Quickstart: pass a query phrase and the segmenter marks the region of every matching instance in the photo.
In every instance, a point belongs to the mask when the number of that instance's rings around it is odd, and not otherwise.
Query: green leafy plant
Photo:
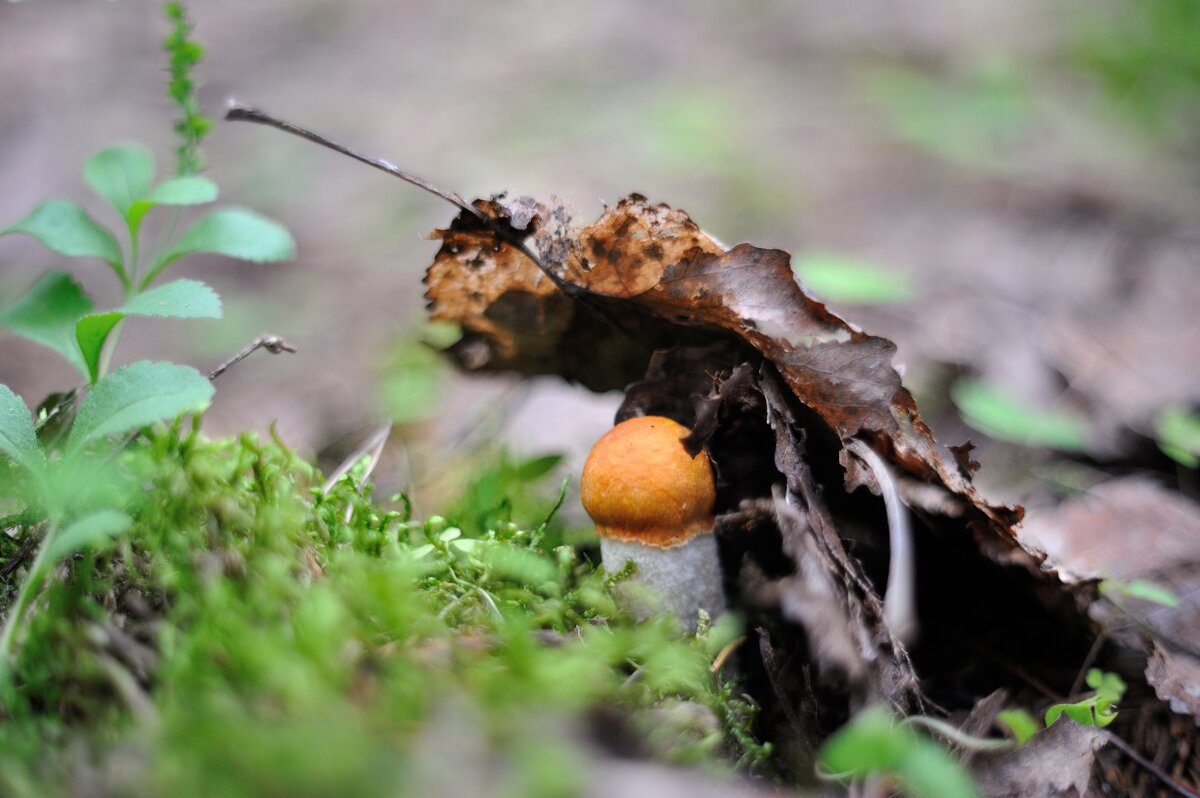
[[[1111,724],[1117,716],[1117,704],[1124,695],[1126,685],[1118,675],[1093,668],[1086,674],[1086,684],[1095,691],[1089,696],[1075,703],[1061,703],[1053,705],[1045,713],[1045,723],[1048,728],[1064,714],[1079,724],[1102,728]]]
[[[932,740],[917,733],[906,724],[898,723],[888,711],[880,707],[872,707],[860,713],[826,742],[819,754],[819,764],[831,777],[839,780],[864,778],[871,775],[884,775],[894,780],[907,794],[916,798],[972,798],[979,795],[966,769],[941,746]]]
[[[214,392],[209,380],[192,367],[170,363],[139,362],[108,372],[123,322],[132,317],[221,318],[221,302],[215,291],[199,281],[186,279],[152,285],[174,262],[193,253],[216,253],[255,262],[290,258],[295,250],[290,234],[279,224],[247,210],[232,208],[213,211],[176,236],[182,208],[214,202],[219,192],[214,182],[193,173],[199,165],[197,146],[209,122],[197,110],[190,73],[204,51],[187,37],[191,28],[180,5],[166,8],[174,28],[165,45],[171,57],[170,97],[183,109],[178,173],[156,184],[152,154],[137,145],[106,148],[88,159],[83,170],[84,181],[119,216],[121,234],[110,231],[76,203],[59,199],[44,202],[22,219],[0,230],[0,236],[21,233],[32,236],[57,254],[103,262],[123,287],[123,303],[99,312],[77,281],[64,271],[49,271],[25,294],[0,311],[0,326],[57,352],[79,371],[89,387],[75,415],[73,399],[57,398],[53,422],[48,411],[35,423],[24,403],[6,386],[0,385],[0,449],[18,468],[12,479],[31,519],[45,519],[41,544],[0,633],[0,685],[5,680],[22,617],[53,565],[68,554],[118,534],[131,524],[118,499],[90,490],[112,452],[111,439],[157,422],[206,409]],[[173,210],[161,241],[153,249],[143,246],[143,221],[160,206]]]

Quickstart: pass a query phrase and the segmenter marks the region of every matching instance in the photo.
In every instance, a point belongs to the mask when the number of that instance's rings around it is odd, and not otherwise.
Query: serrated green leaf
[[[67,452],[76,452],[89,443],[113,435],[131,431],[161,420],[172,419],[182,414],[202,412],[208,405],[214,392],[210,382],[195,369],[177,364],[141,361],[116,370],[99,381],[84,399],[67,442]]]
[[[1155,431],[1160,449],[1171,458],[1188,468],[1200,468],[1200,416],[1193,414],[1183,407],[1169,407],[1160,412],[1155,421]]]
[[[100,510],[73,522],[55,536],[48,553],[49,563],[54,564],[77,551],[109,541],[125,531],[132,525],[132,519],[124,513],[113,510]]]
[[[89,377],[94,382],[98,377],[99,361],[105,343],[113,328],[125,317],[221,318],[221,302],[216,292],[204,283],[194,280],[184,279],[165,284],[138,294],[122,306],[111,311],[83,316],[76,324],[75,333],[79,349],[82,353]]]
[[[131,207],[148,193],[154,176],[154,165],[151,153],[139,146],[122,146],[101,150],[88,159],[84,167],[84,178],[91,188],[111,205],[124,218],[128,219]]]
[[[79,318],[93,310],[92,303],[77,282],[67,273],[52,271],[47,273],[23,296],[0,312],[0,324],[18,335],[53,349],[58,352],[88,378],[88,371],[75,338],[75,325]]]
[[[180,237],[152,272],[149,279],[183,255],[198,253],[213,253],[256,262],[285,260],[294,256],[295,244],[286,228],[274,221],[248,210],[233,208],[217,211],[202,219]]]
[[[46,459],[39,445],[29,410],[21,399],[17,396],[5,384],[0,384],[0,450],[14,461],[34,474],[40,475],[45,473]]]
[[[961,379],[951,388],[951,396],[967,424],[993,438],[1026,446],[1041,446],[1066,451],[1080,451],[1084,449],[1087,435],[1087,422],[1085,418],[1069,412],[1040,409],[1024,403],[1014,396],[976,379]]]
[[[63,200],[51,200],[40,205],[23,219],[0,231],[0,235],[15,233],[25,233],[33,236],[52,250],[71,257],[97,257],[107,262],[124,281],[123,259],[119,245],[111,233],[92,218],[77,204]]]
[[[881,304],[904,301],[912,298],[913,294],[905,275],[848,256],[816,252],[799,257],[793,260],[793,269],[806,290],[823,300],[846,305]]]
[[[139,294],[117,310],[129,316],[184,318],[188,319],[203,318],[221,318],[222,312],[221,300],[213,289],[200,281],[189,279],[181,279],[155,287]]]
[[[217,185],[207,178],[196,175],[187,175],[166,180],[154,187],[147,196],[133,203],[127,215],[131,230],[136,231],[146,213],[157,205],[184,206],[203,204],[215,201],[219,193]]]

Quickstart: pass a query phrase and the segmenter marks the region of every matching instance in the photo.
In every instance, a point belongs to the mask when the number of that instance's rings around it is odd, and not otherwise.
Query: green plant
[[[1125,693],[1126,685],[1118,675],[1093,668],[1086,674],[1086,684],[1095,691],[1087,697],[1077,702],[1056,704],[1047,709],[1045,716],[1045,723],[1047,728],[1064,715],[1083,725],[1103,728],[1112,723],[1117,715],[1116,705]]]
[[[23,498],[26,516],[45,520],[41,545],[0,631],[0,685],[5,680],[23,616],[53,565],[69,553],[120,533],[131,524],[120,497],[92,489],[113,451],[110,440],[156,422],[205,410],[214,392],[208,380],[192,367],[170,363],[137,362],[109,372],[109,366],[123,323],[130,317],[220,318],[221,302],[214,290],[199,281],[183,279],[152,286],[165,270],[188,254],[209,252],[258,262],[292,257],[295,245],[283,226],[249,211],[233,208],[216,210],[176,236],[181,208],[213,202],[219,192],[214,182],[193,173],[199,164],[196,148],[208,124],[195,102],[190,72],[204,52],[188,35],[190,26],[179,4],[166,7],[174,29],[164,45],[171,57],[170,97],[182,108],[185,119],[176,127],[181,139],[178,174],[155,184],[153,156],[140,146],[111,147],[98,152],[84,164],[83,179],[119,216],[126,245],[76,203],[59,199],[44,202],[19,221],[1,230],[0,234],[30,234],[54,252],[71,257],[101,260],[121,284],[125,301],[119,306],[99,312],[77,281],[63,271],[48,271],[28,292],[0,312],[0,326],[58,352],[79,371],[89,387],[75,415],[71,398],[58,401],[53,415],[45,404],[36,425],[23,402],[6,386],[0,385],[0,449],[18,468],[7,485]],[[159,244],[148,252],[143,245],[143,220],[159,206],[174,209]]]
[[[827,740],[819,753],[819,764],[831,777],[839,780],[864,778],[873,775],[884,775],[895,781],[907,794],[916,798],[972,798],[979,795],[966,769],[941,746],[932,740],[916,733],[908,724],[899,722],[883,707],[873,707],[859,713],[844,727]]]

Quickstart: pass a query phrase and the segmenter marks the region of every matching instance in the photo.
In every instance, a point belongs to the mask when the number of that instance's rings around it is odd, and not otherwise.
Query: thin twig
[[[400,169],[388,161],[365,155],[309,130],[230,99],[225,119],[231,121],[245,121],[265,125],[299,137],[385,172],[446,201],[474,217],[501,239],[514,247],[532,262],[561,290],[568,295],[578,294],[578,288],[544,265],[537,253],[532,250],[526,242],[528,235],[516,230],[504,221],[493,218],[465,200],[458,193],[442,189],[423,179]]]
[[[490,221],[482,212],[464,200],[459,194],[442,189],[421,178],[406,172],[386,160],[370,157],[299,126],[272,116],[258,109],[247,106],[235,100],[230,100],[225,119],[231,121],[245,121],[264,125],[278,129],[340,153],[360,162],[390,174],[410,184],[441,198],[486,223]]]
[[[1100,652],[1107,637],[1107,629],[1102,629],[1098,635],[1087,653],[1067,696],[1075,696],[1079,694],[1085,682],[1087,673],[1088,673]]]
[[[1200,798],[1200,794],[1179,782],[1152,762],[1141,755],[1127,742],[1113,733],[1108,739],[1112,744],[1133,761],[1159,779],[1164,785],[1185,798]]]
[[[269,334],[263,334],[220,365],[208,375],[210,380],[215,380],[231,367],[238,363],[260,348],[265,349],[272,354],[278,354],[282,352],[294,353],[297,351],[296,347],[281,337]]]

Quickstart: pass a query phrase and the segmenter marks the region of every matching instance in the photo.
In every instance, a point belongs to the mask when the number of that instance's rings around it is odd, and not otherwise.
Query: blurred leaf
[[[1039,722],[1028,712],[1022,709],[1011,709],[998,712],[997,720],[1010,731],[1018,745],[1022,745],[1034,736],[1041,728]]]
[[[196,175],[188,175],[169,179],[157,185],[146,199],[151,202],[158,204],[182,206],[203,204],[215,201],[218,197],[219,191],[217,185],[207,178]]]
[[[88,371],[75,338],[75,325],[80,317],[92,311],[93,305],[78,283],[67,273],[52,271],[47,273],[22,297],[0,312],[0,325],[23,337],[51,348],[58,352],[87,378]]]
[[[1190,123],[1200,97],[1200,5],[1193,0],[1139,0],[1135,2],[1097,5],[1078,20],[1077,45],[1073,48],[1076,62],[1089,76],[1099,80],[1110,114],[1130,121],[1154,136],[1177,136],[1186,142],[1194,123]]]
[[[1155,421],[1155,432],[1157,436],[1159,448],[1172,459],[1186,467],[1194,469],[1200,467],[1200,417],[1190,412],[1184,407],[1178,406],[1164,409],[1160,412]]]
[[[900,66],[874,71],[868,79],[867,93],[884,112],[888,122],[898,136],[909,143],[952,162],[978,168],[994,168],[1002,163],[999,155],[1020,145],[1028,124],[1031,106],[1024,80],[1016,68],[1000,63],[980,63],[972,66],[959,75],[928,75],[917,70]]]
[[[124,146],[104,149],[89,158],[84,167],[84,178],[93,190],[112,205],[122,217],[128,220],[131,207],[149,191],[154,175],[154,165],[151,153],[139,146]]]
[[[5,385],[0,383],[0,451],[7,455],[15,462],[35,474],[43,474],[47,465],[45,456],[40,448],[29,411],[24,402]]]
[[[25,218],[0,231],[0,235],[15,233],[25,233],[33,236],[52,250],[71,257],[95,257],[103,259],[124,279],[121,250],[112,234],[93,219],[77,204],[63,200],[51,200],[40,205]]]
[[[99,545],[110,540],[128,529],[133,521],[124,513],[113,510],[101,510],[76,520],[56,535],[48,553],[49,563],[53,564],[82,549]]]
[[[82,403],[67,443],[68,452],[77,452],[88,443],[113,435],[132,431],[160,420],[171,419],[187,413],[199,413],[207,407],[214,392],[212,384],[195,369],[177,364],[141,361],[116,370],[96,383]]]
[[[79,348],[82,353],[90,380],[94,381],[98,378],[99,362],[104,345],[113,328],[127,316],[187,318],[221,318],[221,299],[210,287],[200,281],[184,279],[165,284],[138,294],[122,306],[111,311],[83,316],[76,324],[75,333]]]
[[[793,268],[805,289],[820,299],[845,305],[878,304],[904,301],[912,298],[913,294],[905,276],[854,258],[836,254],[817,252],[793,259]]]
[[[819,754],[819,761],[826,771],[839,777],[864,778],[873,774],[887,774],[899,780],[907,794],[916,798],[968,798],[979,795],[964,767],[939,745],[895,723],[887,711],[877,706],[858,714],[844,727],[827,740]]]
[[[381,398],[385,411],[394,422],[401,424],[417,422],[429,417],[435,410],[443,367],[435,352],[423,343],[404,339],[391,353],[386,369],[386,374],[380,385]]]
[[[285,260],[294,256],[295,244],[289,232],[276,222],[251,211],[240,209],[223,209],[215,212],[201,220],[181,236],[167,253],[162,263],[157,266],[151,277],[167,265],[185,255],[195,253],[214,253],[256,262]]]
[[[1099,587],[1100,592],[1105,595],[1117,594],[1152,602],[1169,607],[1179,607],[1179,600],[1175,593],[1167,588],[1149,581],[1137,579],[1126,582],[1110,579],[1101,580]]]
[[[156,205],[185,206],[209,203],[217,199],[219,191],[215,183],[204,177],[193,175],[188,175],[169,179],[159,184],[144,198],[133,203],[127,217],[132,230],[137,230],[145,214]]]
[[[558,454],[551,454],[525,460],[516,464],[514,471],[515,478],[522,481],[535,481],[547,475],[563,461],[563,456]]]
[[[961,379],[951,388],[951,396],[967,424],[995,439],[1027,446],[1041,446],[1066,451],[1082,451],[1085,446],[1087,423],[1083,417],[1064,411],[1042,410],[1024,403],[1017,398],[977,379]]]

